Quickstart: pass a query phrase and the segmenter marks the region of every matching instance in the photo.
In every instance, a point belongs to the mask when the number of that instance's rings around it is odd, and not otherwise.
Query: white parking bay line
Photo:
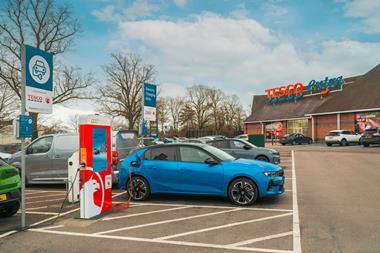
[[[293,249],[295,253],[300,253],[302,252],[301,247],[301,237],[300,230],[299,213],[297,195],[296,172],[295,174],[295,153],[293,149],[292,151],[292,175],[293,181],[292,179],[293,199]]]
[[[257,222],[273,219],[287,216],[294,215],[291,213],[287,213],[285,214],[277,215],[261,218],[255,219],[239,222],[232,223],[224,225],[206,228],[182,233],[175,234],[167,236],[156,238],[154,239],[161,240],[165,240],[174,238],[179,237],[190,235],[197,233],[207,232],[210,231],[224,228],[241,225]]]
[[[166,212],[177,210],[191,208],[190,206],[182,206],[180,207],[170,208],[168,209],[152,211],[140,213],[125,215],[121,216],[117,216],[105,218],[101,219],[104,221],[119,219],[125,218],[138,216],[150,214]]]
[[[39,206],[41,207],[27,208],[26,211],[35,210],[41,209],[48,208],[48,206]]]
[[[140,242],[157,243],[173,245],[185,246],[194,247],[209,248],[229,250],[235,250],[244,251],[257,252],[280,253],[292,253],[292,251],[273,249],[256,248],[240,247],[231,247],[227,245],[210,244],[204,243],[186,242],[178,241],[160,240],[144,238],[130,237],[120,236],[104,235],[90,234],[74,232],[57,231],[41,229],[29,229],[28,231],[45,233],[61,235],[77,236],[93,238],[111,239],[118,240],[135,241]]]
[[[58,215],[58,213],[54,212],[42,212],[30,211],[26,211],[27,214],[33,214],[48,215]],[[16,212],[19,213],[21,213],[21,211]]]
[[[225,209],[236,209],[236,207],[228,206],[207,205],[184,204],[173,204],[161,203],[141,202],[132,202],[132,204],[140,206],[152,205],[153,206],[186,206],[200,208],[206,208]],[[259,208],[245,207],[247,208],[240,208],[245,210],[260,211],[270,211],[287,212],[291,212],[294,210],[290,209],[283,209],[261,208],[257,207]],[[125,203],[123,202],[112,202],[115,203]]]
[[[43,223],[57,218],[58,216],[59,215],[54,215],[56,216],[50,217],[48,218],[37,222],[30,225],[29,227],[33,227]],[[79,210],[81,208],[77,208],[72,210],[71,210],[64,213],[61,213],[59,216],[59,217],[64,216],[68,214],[72,213]]]
[[[13,231],[9,231],[2,234],[0,234],[0,239],[15,233],[18,231],[16,230],[11,230]]]
[[[27,200],[39,198],[49,197],[58,196],[62,196],[66,193],[60,193],[58,194],[45,195],[39,196],[28,197],[28,195],[26,199],[27,199]]]
[[[256,238],[239,242],[227,245],[233,247],[237,247],[250,244],[257,242],[278,238],[288,236],[293,234],[293,232],[292,231],[288,231],[290,232],[281,233],[273,235],[271,235],[263,237]]]
[[[40,203],[49,202],[61,200],[61,201],[65,200],[62,198],[58,198],[56,199],[43,200],[37,201],[28,202],[28,200],[26,204],[31,204]]]
[[[168,220],[165,220],[157,222],[149,223],[133,226],[128,227],[124,227],[117,229],[109,230],[101,232],[95,233],[93,234],[99,235],[104,234],[117,232],[127,230],[145,227],[170,223],[174,222],[187,220],[192,219],[209,216],[221,214],[231,212],[243,210],[245,209],[240,208],[236,208],[234,209],[226,210],[222,211],[209,213],[198,215],[191,216],[180,218]]]

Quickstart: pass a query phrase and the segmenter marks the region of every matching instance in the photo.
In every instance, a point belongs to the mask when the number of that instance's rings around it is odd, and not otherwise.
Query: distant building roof
[[[305,118],[309,115],[318,114],[326,114],[338,112],[344,112],[376,109],[380,108],[380,64],[364,75],[360,76],[355,76],[344,79],[343,89],[339,91],[331,92],[325,96],[317,95],[306,96],[296,101],[281,102],[270,104],[265,103],[267,99],[266,95],[257,95],[253,97],[252,112],[250,116],[246,119],[246,123],[254,122],[271,121]]]

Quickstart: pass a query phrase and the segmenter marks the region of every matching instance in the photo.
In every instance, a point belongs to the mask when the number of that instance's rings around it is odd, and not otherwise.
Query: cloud
[[[238,19],[230,17],[225,17],[211,13],[204,13],[185,20],[154,20],[124,21],[119,23],[118,29],[120,45],[123,49],[133,50],[141,54],[146,62],[156,65],[160,84],[177,84],[167,89],[163,88],[162,95],[169,94],[181,95],[184,90],[179,88],[195,84],[203,84],[213,86],[221,89],[227,93],[240,95],[242,103],[248,105],[251,101],[251,94],[263,94],[266,88],[299,81],[304,82],[328,76],[363,74],[371,68],[380,62],[380,43],[366,43],[355,41],[323,41],[312,51],[301,51],[290,37],[277,34],[253,19]]]
[[[344,6],[345,11],[345,15],[351,17],[360,18],[363,20],[364,28],[364,32],[369,33],[380,33],[380,1],[372,0],[351,0],[353,1],[346,2]]]
[[[148,17],[154,13],[160,10],[160,8],[158,5],[154,4],[151,3],[146,0],[137,0],[133,2],[131,6],[123,10],[123,14],[125,15],[127,19],[132,20],[143,17]]]
[[[160,5],[148,2],[148,0],[136,0],[128,7],[120,7],[116,8],[112,5],[109,5],[102,9],[98,10],[93,10],[92,15],[96,17],[100,21],[107,22],[112,21],[135,20],[148,17],[152,15],[160,10]]]
[[[231,12],[230,11],[230,15],[232,18],[241,19],[247,18],[248,14],[248,10],[246,8],[244,2],[243,4],[239,4],[236,9]]]
[[[174,0],[174,4],[178,7],[183,8],[187,5],[187,0]]]
[[[109,5],[104,8],[100,10],[94,10],[92,11],[92,15],[96,17],[99,21],[106,21],[104,22],[111,21],[116,21],[115,13],[114,12],[114,7],[111,5]]]
[[[266,1],[263,5],[262,7],[265,12],[270,15],[275,16],[282,16],[288,13],[288,9],[279,5],[279,4],[281,1],[272,0],[270,1]]]

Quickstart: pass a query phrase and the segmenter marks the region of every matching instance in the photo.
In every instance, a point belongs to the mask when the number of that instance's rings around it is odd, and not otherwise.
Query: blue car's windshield
[[[204,149],[212,154],[222,161],[232,161],[237,159],[235,158],[224,151],[221,150],[212,146],[207,145],[203,147]]]

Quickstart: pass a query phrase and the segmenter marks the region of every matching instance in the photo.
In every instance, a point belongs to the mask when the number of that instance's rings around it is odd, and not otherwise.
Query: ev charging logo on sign
[[[53,58],[52,54],[30,46],[26,45],[24,46],[23,63],[23,68],[24,74],[23,85],[25,85],[25,100],[26,110],[30,112],[43,113],[49,114],[52,113],[53,89]]]
[[[40,84],[45,84],[48,80],[50,77],[50,69],[49,65],[45,59],[43,57],[39,56],[33,56],[29,62],[29,71],[34,81]]]

